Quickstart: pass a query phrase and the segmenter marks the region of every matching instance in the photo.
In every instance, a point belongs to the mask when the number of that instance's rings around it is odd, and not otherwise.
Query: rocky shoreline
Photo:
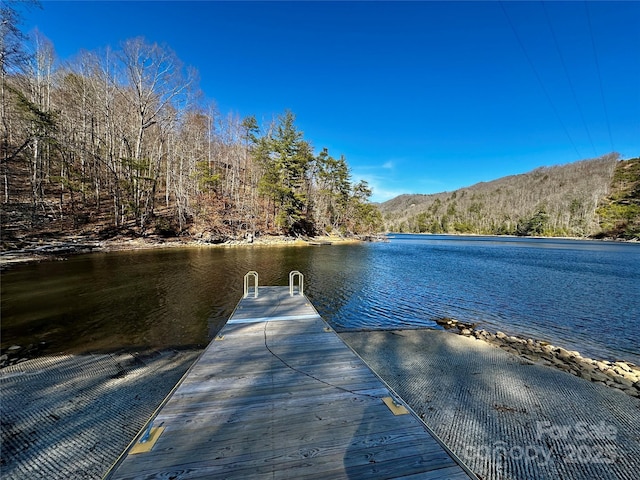
[[[523,479],[552,480],[635,479],[640,468],[640,399],[600,383],[590,382],[562,370],[534,363],[472,335],[459,335],[452,331],[429,328],[424,329],[345,332],[340,335],[465,464],[480,478],[487,480]]]
[[[476,324],[471,324],[448,318],[435,320],[441,326],[447,330],[455,330],[462,336],[473,337],[486,342],[518,356],[529,362],[556,368],[592,382],[603,384],[609,387],[616,388],[633,397],[640,398],[640,367],[630,362],[601,360],[584,357],[577,351],[571,351],[552,345],[548,342],[508,335],[500,331],[494,333],[483,329],[478,329]]]
[[[17,243],[5,242],[3,246],[4,250],[0,252],[0,268],[5,268],[10,264],[34,262],[50,260],[62,260],[73,255],[97,252],[109,252],[139,250],[160,248],[203,247],[264,246],[301,246],[358,243],[364,241],[384,241],[376,236],[354,237],[327,236],[307,237],[274,236],[270,235],[242,238],[220,239],[205,235],[192,237],[177,237],[167,238],[156,236],[140,237],[118,236],[105,240],[94,240],[84,237],[69,237],[64,239],[44,241],[45,240]]]

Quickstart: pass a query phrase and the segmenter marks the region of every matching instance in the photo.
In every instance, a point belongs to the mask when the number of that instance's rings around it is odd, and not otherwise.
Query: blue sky
[[[60,60],[69,60],[82,49],[118,48],[122,41],[139,36],[169,46],[184,63],[199,70],[201,88],[208,100],[214,100],[222,113],[233,112],[241,116],[254,115],[262,123],[289,109],[297,115],[297,124],[317,151],[326,146],[334,157],[345,155],[355,179],[366,179],[374,190],[373,201],[383,201],[403,193],[438,193],[541,167],[572,162],[616,151],[626,158],[640,157],[640,2],[497,2],[338,2],[290,2],[43,1],[42,8],[23,11],[23,30],[37,29],[52,41]]]

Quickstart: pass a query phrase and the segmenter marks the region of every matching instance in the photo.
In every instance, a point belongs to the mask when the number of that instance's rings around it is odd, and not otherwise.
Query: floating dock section
[[[245,293],[226,325],[202,354],[145,429],[105,477],[112,479],[247,479],[280,478],[303,479],[461,479],[476,478],[431,432],[428,428],[340,338],[318,313],[303,292],[303,276],[292,271],[289,287],[258,287],[258,274],[250,271],[245,278]]]

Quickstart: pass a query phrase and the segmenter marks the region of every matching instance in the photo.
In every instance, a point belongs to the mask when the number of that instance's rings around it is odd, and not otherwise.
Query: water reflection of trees
[[[2,347],[14,344],[25,345],[47,342],[46,352],[91,352],[124,349],[156,349],[204,346],[224,324],[242,295],[243,275],[250,270],[259,271],[261,285],[287,285],[290,270],[300,270],[305,276],[305,290],[322,314],[331,317],[359,287],[365,280],[363,270],[368,248],[358,245],[324,247],[262,246],[231,248],[188,248],[94,254],[76,257],[64,262],[49,262],[31,265],[3,274],[2,291]]]

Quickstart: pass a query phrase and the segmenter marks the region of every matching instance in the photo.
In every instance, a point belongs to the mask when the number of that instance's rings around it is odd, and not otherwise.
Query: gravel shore
[[[478,339],[442,331],[416,330],[340,333],[342,337],[411,407],[460,458],[483,480],[522,479],[636,479],[640,468],[640,400],[615,389],[580,378],[552,367],[536,364]]]

